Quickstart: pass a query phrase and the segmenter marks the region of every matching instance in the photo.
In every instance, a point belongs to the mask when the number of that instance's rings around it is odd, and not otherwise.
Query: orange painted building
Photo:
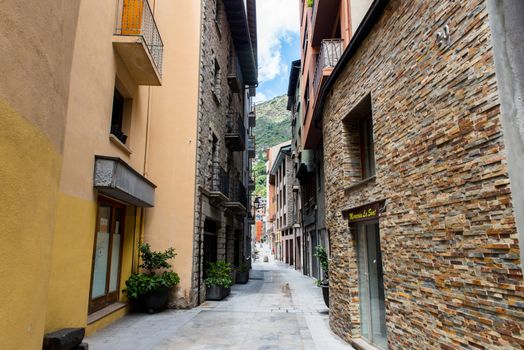
[[[262,240],[263,230],[263,223],[261,220],[257,220],[256,223],[256,241],[259,242]]]
[[[301,68],[300,89],[302,117],[302,149],[312,149],[317,147],[321,138],[321,129],[315,126],[312,117],[316,101],[322,85],[329,76],[348,44],[353,33],[361,22],[369,7],[371,0],[315,0],[312,7],[308,6],[308,1],[300,0],[300,6]]]

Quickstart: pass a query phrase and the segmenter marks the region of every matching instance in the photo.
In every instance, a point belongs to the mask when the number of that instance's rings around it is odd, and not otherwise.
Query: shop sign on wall
[[[349,209],[343,211],[343,217],[348,220],[349,224],[361,221],[365,221],[369,220],[378,219],[380,211],[384,204],[384,201],[380,201]]]

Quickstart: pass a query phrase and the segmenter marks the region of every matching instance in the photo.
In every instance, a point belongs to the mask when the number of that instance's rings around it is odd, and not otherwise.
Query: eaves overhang
[[[243,0],[223,0],[225,7],[232,37],[237,54],[244,79],[244,83],[247,85],[258,85],[258,73],[256,59],[256,45],[254,42],[256,35],[253,39],[250,34],[254,29],[250,27],[248,20],[248,14]],[[249,10],[253,12],[254,6],[249,6]]]
[[[153,207],[156,186],[146,178],[121,159],[116,157],[101,156],[97,155],[95,161],[93,187],[100,193],[121,201],[125,203],[139,207]]]
[[[280,164],[284,159],[285,155],[289,155],[291,150],[291,145],[286,145],[281,147],[277,156],[272,166],[270,173],[272,175],[276,175],[278,168]]]
[[[301,61],[300,59],[292,62],[291,67],[290,75],[289,79],[287,95],[288,97],[287,109],[290,111],[294,103],[297,85],[298,78],[300,74]]]

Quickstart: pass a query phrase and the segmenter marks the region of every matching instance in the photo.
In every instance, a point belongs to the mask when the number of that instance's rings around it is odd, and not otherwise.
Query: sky
[[[257,28],[258,50],[259,80],[259,84],[255,101],[260,102],[285,94],[287,90],[290,67],[292,61],[300,58],[299,44],[300,40],[299,35],[299,0],[257,0]]]

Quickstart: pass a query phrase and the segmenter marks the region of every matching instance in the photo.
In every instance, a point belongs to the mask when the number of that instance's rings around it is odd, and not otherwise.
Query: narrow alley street
[[[230,296],[221,302],[207,301],[200,306],[191,310],[168,310],[154,315],[134,314],[127,316],[85,340],[92,350],[140,349],[168,350],[175,349],[334,349],[353,349],[329,331],[328,320],[328,311],[323,302],[320,288],[316,287],[313,279],[307,277],[270,257],[270,261],[266,263],[258,261],[254,264],[249,283],[245,285],[234,285]]]

